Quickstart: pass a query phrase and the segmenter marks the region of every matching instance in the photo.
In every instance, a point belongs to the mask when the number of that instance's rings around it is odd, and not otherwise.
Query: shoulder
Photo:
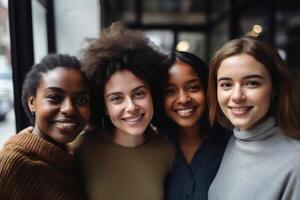
[[[175,153],[175,149],[173,144],[169,141],[168,137],[160,133],[155,133],[150,136],[147,146],[154,149],[160,153],[162,155],[173,157],[174,157]]]

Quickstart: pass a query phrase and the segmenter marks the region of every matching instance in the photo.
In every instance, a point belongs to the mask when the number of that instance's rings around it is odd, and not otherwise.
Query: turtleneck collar
[[[276,125],[277,125],[274,118],[273,117],[269,117],[263,122],[257,126],[249,130],[240,131],[236,126],[233,130],[233,131],[235,138],[237,138],[239,140],[251,142],[249,141],[260,141],[268,138],[273,136],[275,132],[274,131],[274,126],[276,129]]]
[[[43,160],[60,169],[65,171],[70,169],[72,166],[73,160],[74,158],[72,154],[66,150],[62,149],[55,145],[31,133],[23,133],[12,136],[5,144],[5,146],[10,145],[16,145],[29,151],[36,155],[42,160]]]

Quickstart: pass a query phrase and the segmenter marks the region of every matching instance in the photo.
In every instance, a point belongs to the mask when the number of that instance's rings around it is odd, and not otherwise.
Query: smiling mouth
[[[253,107],[254,106],[248,106],[234,107],[228,106],[233,114],[236,115],[243,115],[248,113]]]
[[[56,124],[54,125],[60,128],[73,128],[78,127],[80,123],[76,121],[69,121],[57,120],[52,122],[54,123],[52,124]]]
[[[194,107],[190,108],[179,109],[175,110],[178,115],[182,117],[186,117],[191,116],[194,112],[196,108]]]
[[[139,114],[141,115],[137,115],[129,117],[123,118],[122,120],[130,124],[136,124],[140,122],[144,115],[145,114]]]

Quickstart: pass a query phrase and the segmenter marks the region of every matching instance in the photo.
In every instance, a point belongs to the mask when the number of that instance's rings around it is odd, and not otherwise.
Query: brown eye
[[[89,102],[89,97],[85,96],[83,96],[78,98],[77,98],[76,102],[78,103],[76,104],[83,106],[88,105],[90,101]]]
[[[221,82],[219,85],[220,88],[224,90],[227,90],[231,88],[232,86],[233,85],[229,82]]]
[[[251,88],[255,88],[259,86],[261,84],[257,81],[251,80],[252,81],[247,81],[246,84],[247,87]]]
[[[50,94],[52,95],[48,95],[46,98],[49,102],[54,103],[58,103],[62,101],[63,99],[64,98],[60,95],[54,94]]]
[[[143,99],[144,98],[146,94],[145,95],[145,91],[141,90],[139,90],[134,93],[134,98],[139,99]]]
[[[170,87],[166,87],[164,91],[164,95],[166,96],[170,96],[174,94],[176,90],[174,89],[176,88]]]
[[[111,96],[109,100],[111,102],[114,104],[119,104],[123,101],[123,97],[118,95],[113,95],[115,96]]]

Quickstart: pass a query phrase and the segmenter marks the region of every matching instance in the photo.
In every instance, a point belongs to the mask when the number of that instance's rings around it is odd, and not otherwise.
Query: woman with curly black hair
[[[154,125],[157,121],[157,113],[160,109],[159,94],[160,90],[157,69],[164,57],[143,33],[126,29],[121,23],[115,23],[103,31],[100,38],[91,40],[84,52],[83,61],[83,70],[92,84],[93,90],[93,113],[91,130],[82,135],[79,139],[78,154],[83,185],[90,199],[131,200],[155,200],[164,199],[164,181],[173,160],[174,152],[172,145],[155,131]]]

